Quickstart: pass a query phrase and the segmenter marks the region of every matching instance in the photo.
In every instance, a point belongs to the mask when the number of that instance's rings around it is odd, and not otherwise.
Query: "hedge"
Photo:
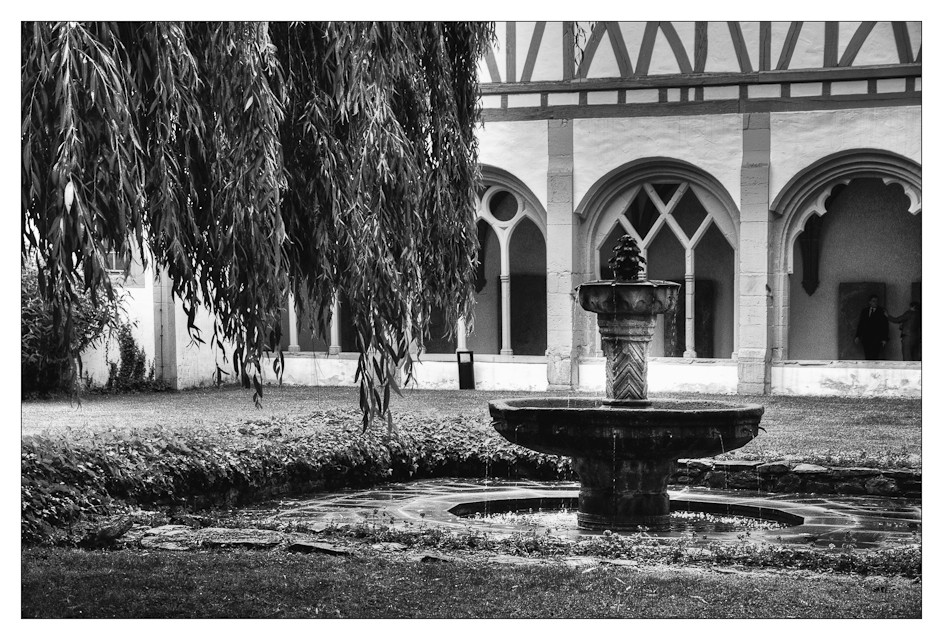
[[[180,433],[164,429],[145,430],[131,436],[113,437],[106,435],[79,442],[38,436],[24,437],[22,444],[22,534],[24,542],[57,542],[74,538],[73,531],[86,521],[136,507],[185,506],[195,508],[237,505],[294,492],[370,486],[380,482],[444,476],[527,478],[542,480],[575,480],[568,458],[546,455],[513,445],[495,433],[487,422],[464,416],[435,417],[407,415],[398,419],[392,431],[377,426],[363,432],[358,411],[330,409],[289,420],[256,421],[195,432]]]

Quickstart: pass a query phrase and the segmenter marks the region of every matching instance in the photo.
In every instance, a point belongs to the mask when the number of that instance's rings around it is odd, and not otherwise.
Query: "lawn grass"
[[[918,399],[773,396],[747,396],[670,394],[679,398],[758,403],[766,407],[761,426],[766,430],[756,439],[727,458],[784,459],[842,465],[920,468],[921,464],[921,434],[922,402]],[[73,442],[105,432],[119,433],[161,427],[177,432],[206,429],[218,425],[265,419],[286,419],[324,409],[357,407],[358,389],[351,387],[267,387],[261,410],[253,405],[250,392],[233,386],[218,388],[205,388],[176,392],[121,395],[86,395],[79,406],[66,399],[22,402],[22,435],[46,434],[55,435],[67,434]],[[391,399],[393,418],[406,414],[444,417],[462,415],[488,423],[487,402],[504,397],[561,395],[546,393],[467,390],[404,390],[404,396]],[[653,394],[654,399],[667,394]]]
[[[802,572],[751,572],[737,573],[657,567],[635,568],[601,565],[588,569],[562,565],[498,566],[480,562],[424,563],[396,560],[369,553],[345,557],[291,555],[283,552],[211,551],[194,553],[122,551],[94,552],[49,547],[24,549],[22,556],[22,617],[69,618],[610,618],[913,618],[922,616],[920,583],[901,578],[864,578]]]

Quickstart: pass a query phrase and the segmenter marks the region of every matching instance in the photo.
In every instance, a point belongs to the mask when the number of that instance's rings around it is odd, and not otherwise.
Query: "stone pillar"
[[[501,322],[502,329],[500,354],[507,356],[513,355],[513,351],[511,347],[511,302],[510,279],[510,274],[503,270],[500,275],[502,314]]]
[[[689,247],[685,253],[685,348],[683,352],[683,357],[688,358],[696,358],[695,341],[695,288],[694,265],[694,249]]]
[[[603,529],[632,530],[640,526],[648,526],[661,529],[667,526],[670,520],[670,499],[667,491],[668,481],[676,466],[675,461],[668,459],[622,459],[588,458],[573,455],[572,460],[573,467],[580,479],[580,487],[577,518],[579,527],[598,530]]]
[[[573,135],[572,122],[565,120],[549,120],[548,125],[547,224],[546,229],[547,285],[547,366],[548,386],[549,390],[568,390],[578,385],[578,351],[575,347],[576,314],[581,312],[575,302],[574,289],[579,283],[574,275],[576,228],[574,224],[573,179]]]
[[[339,318],[339,301],[336,293],[332,305],[332,311],[330,331],[330,343],[328,351],[329,356],[339,354],[341,350],[341,346]]]
[[[644,316],[634,316],[614,314],[598,314],[597,319],[603,352],[606,358],[606,403],[613,405],[645,405],[650,404],[647,398],[647,364],[650,344],[656,325],[656,318],[655,314]]]
[[[295,302],[293,294],[289,293],[288,298],[288,310],[289,332],[289,341],[288,352],[296,352],[300,351],[300,348],[298,336],[298,326],[297,311],[295,306]]]
[[[155,377],[167,383],[171,388],[178,389],[176,335],[176,328],[175,324],[176,308],[171,292],[171,281],[165,269],[162,269],[152,262],[152,268],[159,269],[153,288],[154,310],[155,370]]]
[[[738,394],[766,394],[770,393],[771,371],[769,292],[769,215],[770,118],[768,113],[743,114],[743,157],[741,171],[741,191],[739,253],[739,311]]]

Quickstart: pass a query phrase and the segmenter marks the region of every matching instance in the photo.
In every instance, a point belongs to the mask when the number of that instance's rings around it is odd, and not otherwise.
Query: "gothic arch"
[[[847,185],[856,179],[864,178],[881,179],[885,185],[895,184],[900,185],[909,202],[908,213],[916,215],[922,212],[922,167],[913,160],[892,152],[875,149],[852,149],[831,154],[816,161],[795,175],[779,192],[771,202],[772,224],[771,250],[775,253],[771,258],[775,320],[773,330],[773,359],[777,360],[789,358],[789,317],[791,302],[789,279],[794,270],[793,258],[795,243],[812,215],[823,216],[826,212],[826,202],[838,185]]]
[[[739,246],[739,209],[727,190],[715,177],[692,164],[682,160],[666,157],[647,157],[628,162],[612,170],[596,181],[574,209],[574,213],[581,218],[588,229],[589,239],[596,249],[594,240],[598,234],[603,215],[621,200],[628,204],[641,185],[648,182],[671,182],[688,183],[712,216],[718,228],[737,253]],[[590,272],[596,269],[591,258],[587,266]]]
[[[695,345],[695,317],[723,317],[707,333],[710,341],[702,343],[709,357],[713,357],[715,342],[721,350],[736,351],[739,340],[739,278],[736,266],[739,260],[739,210],[728,192],[716,178],[692,164],[678,159],[663,157],[649,157],[626,163],[603,176],[587,192],[574,211],[581,218],[582,268],[588,279],[602,277],[605,258],[600,256],[603,247],[613,242],[610,235],[620,221],[624,230],[635,237],[652,270],[652,278],[683,277],[665,272],[671,271],[684,276],[684,305],[678,309],[694,309],[696,305],[705,305],[695,312],[683,312],[683,317],[671,321],[685,325],[674,334],[666,328],[666,337],[670,333],[681,338],[684,357],[698,357]],[[681,253],[669,258],[660,245],[664,242],[675,243]],[[704,281],[706,296],[696,298],[696,281]],[[673,349],[679,349],[679,343],[674,338]],[[657,246],[656,251],[649,255],[648,250]]]
[[[525,355],[538,355],[546,352],[546,255],[547,213],[534,193],[519,179],[508,171],[484,164],[481,169],[483,187],[478,196],[476,219],[494,233],[500,258],[498,270],[490,280],[500,288],[496,291],[490,289],[481,296],[498,296],[493,305],[500,326],[497,331],[501,356],[512,356],[516,348]],[[527,231],[518,241],[518,232],[525,221],[529,221],[538,234],[528,239]],[[543,296],[543,304],[525,304],[526,299],[536,300]],[[531,325],[534,336],[520,328]],[[539,279],[530,273],[535,267],[539,272]]]
[[[523,213],[533,220],[546,238],[546,229],[547,213],[537,197],[525,183],[508,171],[491,165],[481,164],[480,169],[483,183],[504,187],[522,201]]]
[[[794,176],[780,191],[771,203],[771,212],[782,217],[782,234],[780,240],[780,263],[787,273],[793,273],[792,249],[798,236],[812,215],[822,216],[825,212],[825,203],[837,185],[842,184],[847,185],[855,178],[880,178],[886,185],[897,184],[902,187],[910,203],[908,212],[915,215],[922,211],[922,173],[920,165],[910,159],[895,153],[872,149],[855,149],[835,153],[816,161]]]

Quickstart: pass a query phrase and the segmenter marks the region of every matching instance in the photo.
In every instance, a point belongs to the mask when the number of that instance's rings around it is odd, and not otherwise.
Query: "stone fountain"
[[[729,403],[652,400],[647,399],[647,358],[656,323],[656,315],[675,310],[680,284],[638,278],[644,260],[631,236],[622,237],[610,262],[617,279],[586,282],[577,288],[579,303],[586,310],[596,314],[606,363],[606,398],[524,398],[489,402],[494,429],[511,442],[541,452],[570,457],[580,481],[578,524],[582,528],[620,530],[668,526],[670,507],[667,486],[679,458],[711,457],[741,447],[757,436],[764,407]]]

